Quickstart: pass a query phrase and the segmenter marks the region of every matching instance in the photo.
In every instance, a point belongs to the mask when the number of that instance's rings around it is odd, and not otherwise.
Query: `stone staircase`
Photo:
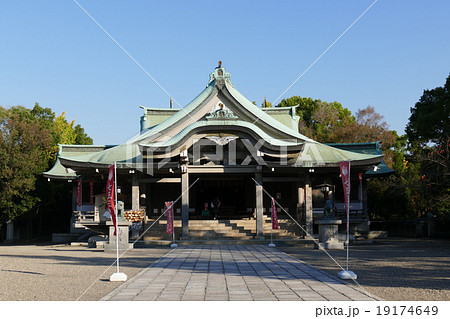
[[[239,240],[252,239],[256,237],[256,220],[240,219],[236,220],[189,220],[189,240],[219,239],[228,240]],[[300,227],[290,219],[279,219],[279,230],[272,230],[272,235],[273,239],[298,239],[302,238],[302,231]],[[145,233],[143,237],[143,241],[160,240],[172,240],[172,235],[166,233],[166,220],[161,219],[151,227],[155,220],[149,219],[146,224]],[[266,239],[270,239],[271,229],[271,221],[269,217],[264,216],[263,234]],[[181,236],[181,220],[174,220],[175,238],[178,240]]]

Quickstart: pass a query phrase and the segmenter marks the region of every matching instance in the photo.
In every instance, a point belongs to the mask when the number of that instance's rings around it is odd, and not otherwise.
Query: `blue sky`
[[[209,74],[221,59],[236,88],[250,100],[260,104],[265,96],[273,102],[374,0],[282,1],[136,1],[77,0],[182,106],[186,105],[206,86]],[[75,119],[98,144],[120,144],[139,131],[140,105],[165,108],[169,106],[169,97],[71,0],[51,1],[1,0],[0,8],[0,106],[23,105],[30,108],[38,101],[41,106],[50,107],[58,114],[65,111],[68,119]],[[384,116],[390,127],[402,133],[410,115],[410,108],[418,101],[424,90],[442,86],[450,71],[450,2],[446,0],[421,1],[379,0],[283,97],[298,95],[326,101],[338,101],[353,112],[371,105]]]

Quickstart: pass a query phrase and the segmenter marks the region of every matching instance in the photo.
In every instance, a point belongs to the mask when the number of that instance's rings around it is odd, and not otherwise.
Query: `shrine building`
[[[133,222],[148,223],[156,220],[164,211],[165,202],[174,201],[175,219],[179,226],[176,239],[189,239],[193,237],[195,221],[216,220],[225,224],[230,221],[247,220],[253,227],[248,238],[267,238],[268,234],[264,227],[265,221],[270,215],[272,197],[277,201],[279,218],[288,220],[292,217],[311,235],[314,231],[314,221],[322,218],[325,202],[332,199],[334,215],[345,219],[343,191],[338,162],[351,161],[351,215],[355,227],[368,227],[369,221],[367,210],[366,179],[392,172],[383,162],[383,156],[376,143],[326,145],[315,141],[297,132],[299,119],[295,111],[296,107],[259,108],[236,89],[231,80],[230,74],[219,64],[210,75],[206,88],[182,109],[166,109],[142,107],[144,113],[140,120],[140,134],[121,145],[60,145],[57,160],[53,168],[43,175],[50,180],[71,180],[74,187],[72,229],[87,227],[93,229],[109,220],[105,215],[105,188],[109,166],[116,163],[119,198],[125,204],[125,211],[134,212]],[[81,190],[81,202],[77,202],[77,180]],[[299,229],[298,237],[305,237],[305,232]]]

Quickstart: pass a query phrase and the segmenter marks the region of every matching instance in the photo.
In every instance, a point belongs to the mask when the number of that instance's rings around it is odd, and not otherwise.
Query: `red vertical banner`
[[[278,221],[277,213],[277,209],[274,198],[271,199],[272,203],[272,229],[277,229],[279,228]]]
[[[344,161],[346,162],[341,162],[339,163],[341,175],[343,186],[345,200],[345,204],[347,217],[347,223],[348,225],[349,217],[350,197],[350,189],[351,185],[350,178],[350,162],[348,161]]]
[[[114,165],[111,165],[109,169],[107,184],[106,188],[107,196],[107,201],[106,206],[111,216],[111,218],[115,227],[114,230],[114,234],[116,237],[116,231],[117,227],[116,225],[115,204],[115,173],[114,169],[115,169]]]
[[[173,230],[174,224],[173,225],[174,220],[173,211],[173,202],[165,202],[165,208],[167,216],[167,219],[166,232],[170,234],[173,234]]]
[[[80,209],[81,211],[82,201],[82,179],[80,176],[77,181],[77,201],[78,209]]]
[[[95,204],[93,202],[93,180],[91,180],[89,181],[90,195],[90,205],[91,205]]]
[[[363,201],[363,197],[362,182],[362,173],[360,173],[358,174],[359,182],[359,189],[360,193],[359,197],[361,198],[359,198],[361,202]]]

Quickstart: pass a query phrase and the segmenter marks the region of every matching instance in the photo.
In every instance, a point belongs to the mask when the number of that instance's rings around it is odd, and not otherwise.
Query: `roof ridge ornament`
[[[231,81],[230,74],[231,73],[226,72],[225,68],[223,67],[222,66],[222,61],[218,61],[218,65],[215,69],[210,75],[208,85],[206,86],[214,85],[218,87],[220,90],[224,86],[225,82],[234,87]]]
[[[238,117],[227,107],[222,103],[218,103],[210,112],[206,117],[207,120],[211,119],[214,120],[224,120],[237,119]]]

